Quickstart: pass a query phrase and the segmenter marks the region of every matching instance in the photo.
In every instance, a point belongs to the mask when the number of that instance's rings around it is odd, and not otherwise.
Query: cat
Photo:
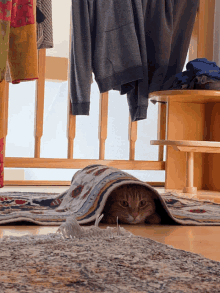
[[[113,191],[109,196],[105,205],[103,212],[104,216],[102,220],[103,223],[113,224],[117,224],[117,216],[120,223],[131,224],[139,224],[144,223],[153,224],[157,224],[161,223],[161,219],[159,215],[155,212],[156,208],[153,198],[153,191],[147,190],[144,186],[133,184],[129,184],[121,186]]]

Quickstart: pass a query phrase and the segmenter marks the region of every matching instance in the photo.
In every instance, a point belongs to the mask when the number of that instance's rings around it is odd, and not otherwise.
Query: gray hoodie
[[[197,10],[200,0],[76,0],[72,0],[72,15],[71,48],[70,95],[73,115],[89,115],[91,86],[91,76],[93,72],[101,94],[110,90],[119,90],[121,95],[126,93],[132,122],[147,118],[148,96],[150,92],[167,89],[171,86],[176,74],[182,71],[186,59]]]

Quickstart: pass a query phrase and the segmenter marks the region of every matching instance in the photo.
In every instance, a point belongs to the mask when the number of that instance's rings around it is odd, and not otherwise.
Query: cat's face
[[[144,223],[147,217],[148,217],[155,213],[155,204],[150,191],[148,192],[145,187],[139,186],[129,185],[119,187],[116,191],[112,193],[110,213],[113,216],[117,218],[122,222],[132,224]]]

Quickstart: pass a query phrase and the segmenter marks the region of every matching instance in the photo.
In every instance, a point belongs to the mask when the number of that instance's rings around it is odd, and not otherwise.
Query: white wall
[[[35,87],[36,81],[31,81],[14,85],[10,84],[9,93],[9,113],[8,134],[6,140],[6,157],[34,157],[34,119],[35,97]],[[46,82],[45,89],[44,122],[43,136],[41,142],[41,158],[67,158],[67,139],[66,135],[67,115],[67,105],[68,83]],[[126,95],[122,96],[116,91],[109,91],[108,137],[106,143],[106,159],[128,160],[129,156],[128,129],[128,108]],[[74,158],[85,158],[98,159],[98,145],[99,147],[98,135],[99,91],[95,80],[91,87],[91,101],[90,116],[77,116],[76,122],[77,126],[76,136],[74,144]],[[158,146],[151,146],[149,141],[157,139],[157,113],[158,105],[149,104],[147,118],[148,119],[138,122],[138,138],[136,144],[135,160],[158,160]],[[54,49],[47,49],[47,56],[65,57],[69,57],[69,33],[71,0],[66,1],[67,5],[60,10],[59,0],[53,1],[53,15]],[[25,169],[25,180],[70,180],[77,170],[53,169]],[[165,181],[165,171],[126,171],[144,181]],[[186,62],[188,62],[188,55]]]
[[[53,32],[54,48],[49,49],[46,51],[46,55],[49,56],[60,57],[64,57],[69,58],[69,42],[70,22],[70,18],[71,6],[72,0],[65,0],[65,6],[64,3],[63,5],[64,1],[60,5],[60,0],[53,0],[52,3],[52,14],[53,28]],[[62,5],[62,10],[61,8]]]

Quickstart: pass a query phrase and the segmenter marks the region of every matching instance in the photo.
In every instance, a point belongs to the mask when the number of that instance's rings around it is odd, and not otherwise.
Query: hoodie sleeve
[[[72,10],[71,41],[70,64],[70,95],[72,110],[72,115],[89,115],[90,105],[91,82],[92,80],[92,55],[91,40],[90,17],[88,0],[73,0],[72,3]]]

